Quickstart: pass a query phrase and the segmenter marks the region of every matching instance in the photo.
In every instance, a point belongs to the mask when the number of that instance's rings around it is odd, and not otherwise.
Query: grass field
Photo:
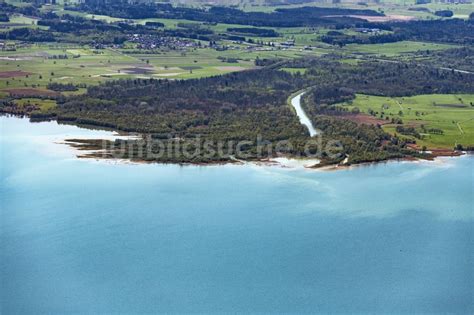
[[[355,44],[346,45],[345,50],[348,52],[362,54],[382,55],[389,56],[396,56],[402,54],[410,53],[422,50],[440,50],[454,48],[459,47],[454,45],[430,43],[419,42],[409,41],[401,41],[401,42],[378,44],[369,44],[365,45]]]
[[[95,51],[85,48],[78,48],[73,46],[63,45],[49,45],[41,44],[21,48],[16,51],[4,51],[0,52],[0,67],[2,72],[9,71],[22,71],[32,73],[27,76],[24,76],[0,79],[0,89],[8,88],[27,87],[32,87],[37,86],[44,87],[51,82],[82,84],[80,83],[92,84],[96,84],[106,79],[100,75],[119,75],[118,70],[125,67],[142,63],[135,59],[110,50],[105,50]],[[50,59],[60,55],[67,55],[69,59]]]
[[[331,29],[319,28],[316,29],[304,27],[285,28],[277,27],[259,27],[261,28],[272,29],[280,34],[280,37],[266,38],[261,38],[247,34],[245,37],[259,40],[277,42],[283,42],[289,39],[294,39],[297,46],[323,46],[323,48],[329,48],[320,42],[321,36],[327,33]],[[379,45],[351,45],[347,46],[349,52],[395,55],[403,53],[426,49],[441,49],[450,48],[443,45],[409,42],[403,42],[401,43],[395,43],[392,48],[389,43],[386,48]],[[393,3],[376,6],[368,5],[368,7],[350,3],[346,3],[336,6],[338,7],[364,9],[373,9],[381,12],[383,6],[387,14],[413,16],[420,19],[432,19],[439,18],[430,13],[408,10],[409,4]],[[180,23],[201,25],[201,27],[208,28],[218,34],[227,32],[227,28],[236,28],[243,27],[243,25],[219,23],[216,25],[204,25],[200,22],[182,19],[172,19],[151,18],[147,19],[141,19],[129,20],[136,24],[144,24],[149,21],[160,22],[164,24],[166,29],[177,29]],[[74,11],[59,10],[57,14],[64,14],[79,15],[90,19],[94,19],[109,22],[123,21],[124,19],[101,15],[88,14]],[[467,18],[469,9],[466,5],[455,6],[457,10],[451,9],[462,18]],[[279,6],[244,6],[253,10],[271,11]],[[335,6],[322,3],[308,3],[307,5],[326,7],[333,7]],[[340,30],[347,35],[362,35],[350,30]],[[437,9],[447,8],[447,6],[439,4],[433,7]],[[297,7],[302,5],[289,5],[284,8]]]
[[[22,71],[31,73],[28,77],[0,78],[0,89],[24,87],[45,87],[49,82],[84,84],[97,84],[106,80],[121,78],[159,78],[178,79],[195,78],[222,74],[234,71],[239,71],[252,68],[256,58],[283,58],[288,59],[306,56],[317,56],[335,51],[350,54],[355,52],[371,54],[398,56],[404,53],[424,49],[446,49],[454,46],[414,42],[400,42],[400,43],[369,45],[351,45],[345,49],[321,44],[320,47],[305,51],[301,45],[292,48],[273,50],[269,47],[263,47],[259,49],[249,49],[247,46],[229,43],[236,48],[222,51],[206,48],[187,49],[187,51],[163,50],[153,54],[137,54],[134,49],[93,49],[88,47],[69,44],[36,44],[28,46],[18,47],[16,51],[0,51],[0,62],[1,72],[10,71]],[[69,59],[51,59],[60,55],[67,55]],[[355,59],[347,58],[342,62],[355,63]],[[238,62],[227,62],[228,58],[235,58]],[[139,71],[128,71],[135,68]]]
[[[209,48],[193,48],[186,51],[168,50],[162,50],[152,54],[137,54],[135,49],[93,49],[89,47],[70,44],[52,44],[37,44],[22,46],[18,45],[17,51],[0,51],[0,84],[0,89],[13,88],[36,87],[45,88],[49,82],[81,84],[97,84],[106,80],[122,78],[159,78],[178,79],[195,78],[216,75],[253,68],[256,58],[295,58],[307,55],[320,55],[327,52],[323,49],[317,49],[309,51],[299,48],[275,50],[263,50],[249,49],[245,46],[233,45],[237,48],[224,51],[219,51]],[[21,71],[30,74],[23,76],[10,77],[1,76],[2,72]],[[227,62],[228,58],[233,58],[237,62]],[[67,59],[53,58],[66,55]]]
[[[4,32],[12,29],[21,28],[39,28],[46,29],[49,27],[42,26],[38,26],[37,23],[38,20],[30,17],[25,16],[21,14],[15,14],[10,16],[9,17],[10,21],[8,22],[0,22],[0,32]]]
[[[366,113],[373,112],[377,117],[385,119],[388,117],[390,122],[393,117],[402,119],[404,127],[414,127],[424,138],[415,140],[421,146],[425,145],[429,148],[447,148],[451,149],[457,144],[461,144],[464,146],[474,146],[474,94],[433,94],[394,98],[374,96],[358,94],[355,100],[351,103],[345,103],[340,105],[352,109],[356,107],[362,112]],[[387,124],[382,127],[392,134],[396,133],[396,125],[392,124]],[[427,132],[425,131],[433,128],[440,129],[445,133],[440,135]]]
[[[471,3],[461,4],[463,3],[435,3],[433,2],[428,4],[416,5],[414,0],[382,0],[377,2],[373,1],[342,1],[342,3],[335,4],[330,2],[315,1],[315,2],[290,5],[257,5],[251,4],[247,1],[238,1],[241,3],[240,8],[246,11],[252,11],[271,12],[278,8],[292,8],[306,6],[328,7],[332,7],[356,9],[369,9],[383,12],[387,15],[400,15],[413,16],[422,19],[432,19],[439,18],[428,12],[414,11],[408,9],[415,7],[424,7],[428,9],[432,12],[439,10],[450,10],[454,12],[455,17],[466,18],[473,11],[473,7]],[[187,4],[194,1],[185,0]]]
[[[37,86],[44,87],[51,82],[82,84],[97,84],[105,80],[113,78],[142,77],[150,77],[185,78],[206,76],[220,74],[232,71],[247,69],[253,67],[255,55],[246,54],[246,60],[239,63],[227,63],[217,59],[222,54],[210,49],[201,49],[185,53],[173,51],[152,55],[139,55],[127,54],[121,51],[109,49],[102,49],[98,50],[70,45],[41,44],[20,48],[15,51],[0,51],[0,64],[1,72],[21,71],[31,73],[27,76],[5,77],[0,78],[0,89]],[[53,56],[67,55],[68,59],[52,59]],[[147,69],[141,72],[140,69]]]
[[[285,28],[281,27],[254,27],[257,28],[272,29],[281,35],[277,37],[271,37],[261,38],[257,36],[252,36],[248,34],[243,35],[247,38],[251,38],[255,40],[262,40],[266,42],[272,41],[273,42],[282,42],[291,39],[295,39],[297,45],[312,45],[316,44],[321,36],[330,30],[322,28],[315,30],[310,28],[302,27]],[[144,25],[147,22],[160,22],[164,24],[166,29],[178,29],[180,24],[194,24],[199,25],[204,28],[208,28],[218,34],[222,33],[226,33],[228,28],[241,28],[245,25],[220,23],[213,25],[204,25],[200,22],[182,19],[149,18],[147,19],[134,19],[132,23]],[[79,15],[87,18],[109,22],[123,21],[123,19],[102,15],[96,15],[81,13],[73,11],[67,11],[63,10],[59,13],[64,14]]]
[[[46,100],[34,98],[21,98],[23,99],[15,100],[15,104],[19,106],[20,108],[26,106],[30,105],[34,105],[39,107],[40,111],[46,111],[56,106],[56,101],[54,100]]]

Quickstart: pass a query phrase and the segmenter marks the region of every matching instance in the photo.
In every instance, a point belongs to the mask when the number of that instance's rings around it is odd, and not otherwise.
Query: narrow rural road
[[[470,71],[452,68],[444,67],[432,67],[428,65],[419,63],[417,65],[434,68],[437,69],[447,71],[452,71],[457,73],[468,74],[474,74],[474,72]],[[394,60],[379,58],[373,58],[372,60],[389,63],[401,63],[401,61],[399,60]],[[348,54],[351,56],[356,59],[366,61],[370,60],[369,59],[358,56],[354,54]]]
[[[463,70],[451,68],[441,67],[439,69],[443,70],[452,71],[459,73],[468,74],[474,74],[474,72]]]

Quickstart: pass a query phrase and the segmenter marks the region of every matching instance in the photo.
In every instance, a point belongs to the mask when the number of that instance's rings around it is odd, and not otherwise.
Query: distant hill
[[[230,6],[266,6],[264,5],[270,6],[293,5],[315,3],[355,3],[361,0],[173,0],[170,2],[182,5],[207,5]],[[365,2],[375,2],[375,0],[362,1]]]

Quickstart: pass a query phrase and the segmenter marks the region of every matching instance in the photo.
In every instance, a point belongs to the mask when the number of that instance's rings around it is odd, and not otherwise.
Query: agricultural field
[[[348,58],[341,61],[354,64],[358,61],[350,57],[352,53],[383,55],[394,57],[419,50],[426,50],[445,49],[455,47],[451,45],[412,42],[366,45],[350,45],[346,48],[333,47],[322,43],[310,50],[305,50],[297,39],[295,47],[284,49],[274,49],[267,47],[251,50],[248,46],[229,43],[233,48],[222,51],[218,51],[207,47],[201,48],[194,48],[183,51],[163,49],[153,53],[140,53],[132,48],[115,49],[111,48],[95,49],[85,46],[79,46],[72,44],[37,44],[18,46],[16,51],[0,51],[0,60],[1,72],[8,73],[0,77],[0,89],[45,87],[50,83],[97,84],[106,80],[122,78],[160,78],[177,79],[196,78],[221,74],[253,68],[256,58],[279,58],[290,59],[308,56],[320,56],[327,53],[336,52],[347,54]],[[7,75],[13,71],[22,71],[24,75]],[[67,59],[62,58],[67,55]]]
[[[133,48],[116,49],[110,48],[99,49],[71,44],[39,44],[17,45],[15,51],[0,51],[0,90],[16,88],[45,88],[49,83],[76,84],[98,84],[110,79],[127,78],[166,78],[170,79],[195,78],[224,74],[229,72],[240,71],[253,68],[256,58],[296,58],[308,55],[320,55],[326,53],[324,49],[307,51],[300,48],[272,50],[268,49],[257,50],[248,48],[242,45],[235,45],[233,49],[219,51],[207,47],[187,49],[183,51],[162,49],[153,53],[139,53]],[[12,42],[8,45],[14,45],[19,43]]]
[[[38,44],[20,48],[15,51],[0,51],[0,89],[43,87],[50,83],[97,84],[109,79],[140,77],[168,78],[209,76],[234,71],[247,69],[253,67],[253,56],[249,56],[247,61],[240,63],[226,63],[216,58],[220,55],[209,49],[204,49],[184,54],[176,51],[164,52],[154,55],[138,55],[128,54],[112,49],[94,49],[69,45]]]
[[[23,88],[44,88],[50,83],[97,84],[110,77],[131,77],[126,73],[120,73],[120,70],[129,67],[147,65],[135,59],[109,49],[99,50],[94,50],[82,47],[78,47],[71,45],[56,45],[36,44],[30,46],[22,47],[14,51],[4,51],[0,52],[0,66],[2,70],[0,74],[0,89]]]
[[[367,44],[363,45],[359,44],[350,44],[345,47],[344,50],[351,53],[384,56],[392,57],[424,50],[424,51],[429,50],[431,51],[436,50],[441,50],[455,48],[460,47],[455,45],[431,43],[420,42],[410,41],[401,41],[401,42],[378,44]]]
[[[452,149],[455,145],[460,144],[464,146],[474,146],[474,94],[436,94],[420,95],[409,97],[399,97],[393,98],[358,94],[353,101],[341,104],[341,106],[345,107],[350,110],[357,108],[364,113],[372,115],[387,122],[388,123],[383,125],[383,129],[392,134],[396,133],[403,138],[415,139],[418,145],[433,148]],[[392,124],[392,120],[401,120],[403,128],[408,128],[412,127],[421,135],[420,139],[410,135],[405,135],[397,131],[397,124]]]
[[[255,40],[262,40],[266,42],[273,42],[280,43],[290,39],[294,39],[296,45],[312,45],[321,44],[319,40],[321,36],[327,33],[331,29],[321,28],[316,29],[304,27],[251,27],[261,29],[268,29],[273,30],[280,35],[277,37],[269,37],[261,38],[257,36],[253,36],[249,34],[245,34],[245,37]],[[148,22],[159,22],[164,24],[164,28],[169,29],[180,29],[180,25],[194,25],[211,30],[217,34],[226,33],[228,28],[240,28],[245,26],[237,24],[218,23],[215,25],[205,25],[200,22],[190,20],[182,19],[146,18],[148,19],[129,19],[128,22],[139,25],[144,25]],[[103,15],[99,15],[87,14],[74,11],[60,10],[56,14],[67,14],[85,17],[85,18],[102,21],[109,23],[121,21],[126,21],[124,19]]]
[[[271,12],[279,8],[294,8],[307,6],[328,7],[333,7],[355,9],[370,9],[383,12],[387,15],[397,15],[413,17],[420,19],[436,19],[439,18],[431,13],[440,10],[450,10],[454,12],[454,17],[463,18],[467,18],[469,14],[473,11],[472,4],[468,3],[430,3],[418,5],[414,5],[414,1],[402,0],[384,0],[386,1],[374,2],[368,1],[364,2],[348,1],[335,4],[331,2],[317,1],[306,3],[290,5],[255,5],[244,1],[240,2],[239,8],[245,11],[250,11]],[[413,8],[426,8],[431,12],[428,12],[413,10]],[[186,1],[186,5],[194,2],[192,1]],[[195,5],[199,4],[198,0]],[[175,1],[178,3],[181,1]]]
[[[16,14],[9,17],[10,21],[8,22],[0,22],[0,32],[5,32],[5,31],[17,28],[40,28],[47,29],[44,27],[40,27],[36,25],[38,20],[34,18],[28,17],[24,15],[20,14]]]
[[[15,104],[21,108],[27,106],[33,106],[37,107],[40,111],[46,111],[55,107],[56,105],[56,101],[54,100],[45,99],[31,98],[23,98],[21,99],[15,100]]]
[[[231,49],[224,51],[218,51],[208,48],[203,48],[193,49],[185,52],[175,51],[163,51],[158,54],[128,54],[126,50],[121,50],[127,55],[143,62],[143,60],[147,61],[154,67],[156,72],[155,77],[180,78],[192,78],[223,74],[229,72],[240,71],[253,68],[254,64],[256,58],[281,58],[288,59],[295,58],[307,55],[317,55],[322,53],[315,51],[300,51],[299,49],[287,50],[250,50],[240,47],[241,48]]]

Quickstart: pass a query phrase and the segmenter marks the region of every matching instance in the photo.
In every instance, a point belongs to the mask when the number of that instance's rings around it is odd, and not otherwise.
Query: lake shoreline
[[[59,125],[70,125],[82,129],[94,131],[103,131],[115,133],[109,137],[101,137],[95,138],[87,136],[83,137],[65,138],[55,143],[67,146],[72,149],[77,153],[82,151],[85,154],[75,154],[76,158],[85,160],[90,159],[101,161],[113,161],[119,164],[123,163],[128,164],[171,164],[183,166],[208,166],[233,165],[250,163],[256,165],[270,166],[286,168],[300,168],[288,166],[292,163],[279,163],[272,160],[282,158],[291,161],[296,161],[301,162],[313,160],[298,156],[278,156],[244,160],[231,157],[224,160],[212,160],[200,162],[186,161],[181,162],[168,160],[161,161],[157,160],[138,159],[132,158],[114,157],[113,151],[106,151],[102,148],[90,144],[108,141],[112,138],[117,139],[139,139],[144,134],[133,133],[129,133],[118,130],[97,126],[87,126],[75,123],[64,123],[55,119],[50,119],[39,121],[31,121],[30,115],[26,114],[2,113],[0,116],[9,116],[22,119],[28,119],[30,123],[54,122]],[[308,167],[305,166],[301,168],[312,170],[329,171],[344,170],[349,169],[355,166],[374,165],[394,161],[433,161],[441,157],[457,157],[472,153],[462,151],[448,150],[433,150],[424,158],[409,156],[398,158],[390,158],[382,160],[347,164],[339,162],[335,163],[329,163],[322,160]],[[300,90],[297,94],[301,94]]]
[[[326,313],[349,313],[373,307],[370,311],[436,313],[440,297],[454,296],[442,311],[468,313],[472,278],[469,249],[473,246],[472,175],[474,156],[438,159],[434,162],[387,162],[336,172],[302,168],[283,168],[262,163],[252,163],[182,167],[178,165],[131,165],[129,161],[77,159],[75,154],[86,153],[73,150],[62,143],[64,139],[109,136],[117,134],[49,123],[32,124],[26,119],[0,117],[0,178],[2,262],[3,308],[9,313],[92,313],[189,313],[196,310],[209,313],[216,309],[237,313],[265,311],[279,313],[292,309],[296,313],[311,313],[314,309]],[[334,309],[342,300],[358,303]],[[270,304],[262,309],[262,301]],[[409,301],[410,309],[402,308]]]
[[[232,165],[242,165],[240,166],[251,165],[265,167],[273,167],[287,169],[302,169],[310,171],[316,171],[329,172],[355,169],[361,167],[375,166],[395,162],[411,162],[415,163],[422,162],[437,162],[444,158],[456,158],[473,155],[474,153],[468,152],[456,152],[456,154],[440,154],[427,158],[406,157],[402,158],[394,158],[377,161],[356,163],[357,164],[321,164],[315,163],[311,166],[294,166],[295,163],[303,163],[315,160],[288,156],[281,156],[269,158],[265,158],[260,160],[244,160],[232,159],[225,161],[199,162],[177,162],[153,161],[142,159],[112,158],[104,157],[104,153],[75,155],[77,159],[86,160],[94,160],[100,162],[113,162],[114,164],[143,165],[153,164],[162,165],[195,166],[206,167]],[[72,144],[63,142],[62,145],[66,145],[77,151]],[[276,159],[284,159],[288,162],[281,162]]]

